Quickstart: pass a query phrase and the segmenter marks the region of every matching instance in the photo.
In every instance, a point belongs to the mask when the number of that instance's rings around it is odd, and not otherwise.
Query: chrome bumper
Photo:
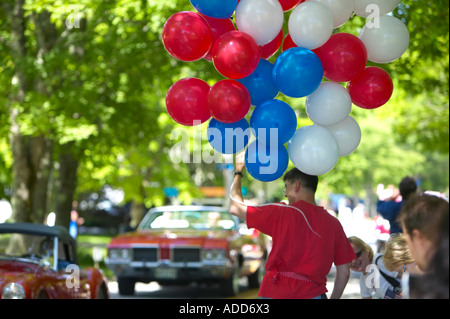
[[[231,274],[232,266],[230,260],[191,262],[176,262],[165,260],[154,262],[135,261],[125,262],[120,262],[114,261],[105,257],[105,263],[114,273],[117,277],[134,278],[141,282],[160,281],[171,281],[175,282],[184,281],[191,281],[215,279],[228,278]]]

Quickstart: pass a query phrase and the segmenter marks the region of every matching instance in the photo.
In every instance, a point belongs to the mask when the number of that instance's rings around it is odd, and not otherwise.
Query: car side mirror
[[[49,259],[45,258],[42,258],[40,261],[39,265],[45,269],[48,270],[52,268],[52,264]]]

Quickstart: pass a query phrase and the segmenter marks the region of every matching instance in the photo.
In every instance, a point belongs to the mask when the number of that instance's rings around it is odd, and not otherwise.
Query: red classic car
[[[247,276],[250,287],[258,287],[263,276],[265,260],[267,253],[264,238],[255,230],[248,230],[245,225],[240,223],[239,219],[231,215],[225,208],[206,206],[167,206],[151,209],[144,217],[135,232],[123,234],[113,238],[108,247],[108,257],[104,260],[108,266],[116,274],[120,295],[133,295],[135,283],[156,281],[162,285],[170,283],[211,282],[220,283],[222,293],[227,296],[235,295],[239,290],[239,277]]]
[[[76,243],[65,228],[58,226],[50,227],[42,224],[22,223],[0,223],[0,299],[75,299],[79,298],[88,299],[105,299],[109,297],[106,279],[98,268],[91,267],[81,270],[77,264]]]

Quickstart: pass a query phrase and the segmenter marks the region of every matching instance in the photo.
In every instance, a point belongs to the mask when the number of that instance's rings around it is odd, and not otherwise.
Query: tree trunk
[[[79,158],[77,150],[77,146],[72,141],[64,145],[59,145],[59,168],[55,184],[54,197],[56,219],[55,223],[64,227],[69,228],[74,197],[77,185],[77,174],[79,163]],[[75,37],[68,40],[71,53],[80,60],[82,59],[84,55],[83,40],[80,40]],[[47,31],[42,34],[46,35],[50,39],[52,38],[53,30],[52,25],[47,24],[47,28],[42,28]],[[86,30],[86,19],[81,19],[78,31],[83,32]],[[83,83],[79,78],[78,80],[74,82],[74,86],[82,89]],[[42,16],[43,15],[38,15],[50,24],[50,14]],[[63,38],[69,35],[64,32],[60,37]],[[54,46],[54,41],[50,44]],[[49,43],[48,39],[45,43]]]
[[[32,216],[31,220],[36,223],[43,223],[48,212],[47,201],[48,203],[48,186],[53,163],[52,158],[53,142],[43,136],[39,136],[30,139],[31,160],[31,164],[33,168],[33,172],[31,184],[31,201],[32,199],[31,212]]]
[[[31,177],[31,170],[28,161],[28,156],[26,138],[19,133],[12,132],[10,138],[10,142],[12,150],[13,162],[13,180],[11,202],[13,213],[13,219],[17,222],[31,222],[31,191],[29,186]]]
[[[31,191],[29,185],[31,178],[31,171],[29,163],[28,144],[28,139],[21,134],[17,118],[20,112],[18,105],[24,102],[27,89],[27,83],[25,70],[26,60],[26,53],[25,22],[23,6],[25,0],[16,0],[11,10],[11,49],[13,53],[16,72],[13,79],[16,83],[16,87],[11,97],[12,101],[10,111],[11,126],[10,131],[10,143],[13,159],[12,174],[13,172],[13,180],[11,201],[13,212],[13,220],[18,221],[27,222],[31,221]]]
[[[31,212],[32,216],[32,221],[36,223],[43,223],[48,211],[47,207],[48,199],[48,187],[53,161],[53,141],[43,135],[30,138],[30,161],[33,171],[30,187],[32,191],[32,208]],[[48,54],[54,46],[58,35],[54,25],[50,22],[50,13],[44,10],[39,13],[33,13],[31,17],[34,23],[37,47],[37,60],[41,61],[44,55]],[[43,78],[39,76],[34,80],[34,90],[43,96],[50,96],[47,87]]]
[[[69,149],[65,152],[61,152],[59,159],[59,168],[55,185],[54,193],[56,220],[55,224],[69,228],[70,220],[70,213],[72,209],[73,195],[75,192],[77,184],[77,171],[79,163],[78,159],[73,154]]]
[[[373,190],[372,184],[367,184],[365,188],[366,192],[365,203],[367,211],[368,209],[369,215],[370,217],[374,217],[377,215],[376,206],[376,196]]]
[[[138,202],[134,200],[133,200],[131,205],[130,212],[130,219],[131,217],[130,223],[130,227],[134,228],[138,226],[141,221],[143,217],[144,211],[144,205],[142,202]]]
[[[22,134],[18,118],[20,113],[18,105],[23,104],[29,88],[29,83],[34,83],[34,89],[41,94],[48,94],[43,80],[39,77],[30,81],[26,75],[28,69],[25,30],[24,0],[17,0],[11,8],[11,48],[14,57],[15,71],[14,79],[18,88],[12,92],[10,114],[11,123],[10,136],[10,142],[13,159],[13,183],[11,200],[14,215],[13,219],[18,222],[29,222],[42,223],[47,212],[47,197],[48,183],[52,166],[52,142],[42,134],[37,136],[26,136]],[[50,13],[43,12],[35,20],[39,57],[48,52],[54,42],[54,27],[50,22]]]

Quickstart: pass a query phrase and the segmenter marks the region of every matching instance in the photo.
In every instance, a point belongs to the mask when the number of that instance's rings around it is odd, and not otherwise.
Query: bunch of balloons
[[[380,67],[366,65],[368,60],[377,63],[390,63],[403,55],[409,45],[409,33],[403,22],[388,13],[394,10],[401,0],[189,0],[198,12],[184,11],[175,13],[165,23],[162,34],[163,43],[169,54],[181,61],[209,60],[224,79],[211,86],[203,80],[195,78],[184,78],[173,84],[166,94],[167,111],[174,121],[187,126],[197,125],[210,120],[207,133],[210,144],[217,151],[224,154],[233,154],[246,149],[245,159],[248,172],[257,180],[272,181],[283,175],[290,159],[297,168],[310,175],[322,175],[333,169],[340,158],[355,151],[361,140],[361,129],[350,113],[353,104],[364,109],[374,109],[386,104],[393,92],[393,83],[389,74]],[[306,97],[306,113],[314,124],[297,129],[297,117],[291,106],[276,98],[280,92],[288,97],[299,98]],[[358,36],[335,31],[354,14],[368,19]],[[282,30],[285,12],[290,11],[288,26],[289,33],[285,36]],[[267,60],[281,49],[281,53],[273,64]],[[254,108],[249,123],[245,118],[253,104]],[[250,143],[251,134],[257,139]]]

